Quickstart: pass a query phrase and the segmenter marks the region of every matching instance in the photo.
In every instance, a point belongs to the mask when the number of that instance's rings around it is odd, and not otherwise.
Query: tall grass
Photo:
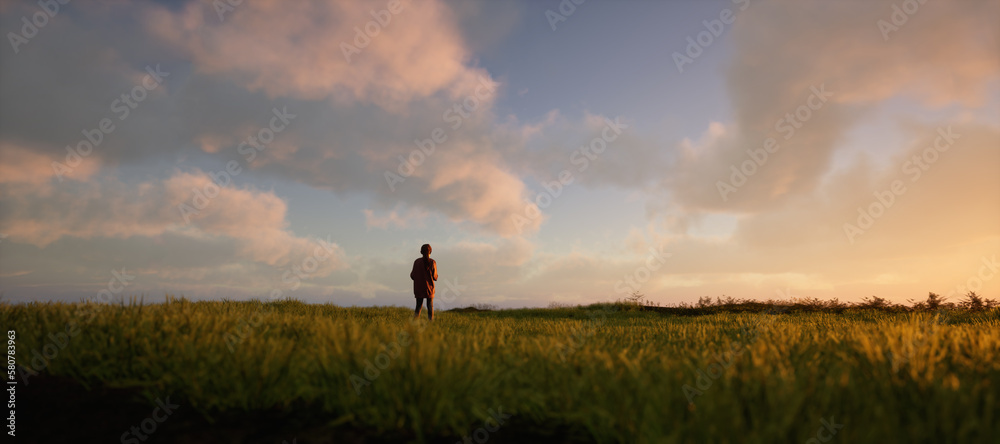
[[[1000,433],[1000,310],[953,314],[946,321],[930,313],[889,313],[861,310],[844,313],[721,313],[702,316],[674,316],[645,311],[617,311],[612,307],[533,309],[437,314],[434,324],[412,323],[412,311],[401,308],[350,308],[294,302],[192,302],[174,299],[163,304],[98,306],[91,319],[80,318],[77,304],[0,305],[1,325],[18,333],[17,363],[30,368],[33,356],[69,325],[80,329],[41,372],[70,376],[85,384],[142,388],[150,399],[164,392],[210,418],[277,409],[322,421],[381,432],[406,430],[418,439],[465,434],[482,424],[490,408],[515,414],[502,429],[528,434],[558,429],[597,442],[804,442],[815,436],[824,419],[845,425],[834,436],[834,442],[989,442]]]

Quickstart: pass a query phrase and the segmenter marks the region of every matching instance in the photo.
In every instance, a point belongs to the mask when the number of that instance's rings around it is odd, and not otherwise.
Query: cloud
[[[665,274],[673,277],[663,283],[665,289],[683,286],[684,275],[699,285],[693,291],[711,294],[709,290],[732,293],[738,276],[768,277],[758,286],[757,294],[767,298],[775,286],[791,285],[802,290],[810,286],[781,275],[809,276],[816,288],[805,296],[835,297],[854,300],[872,294],[920,297],[930,290],[944,294],[974,274],[981,259],[995,253],[1000,245],[1000,207],[992,203],[1000,201],[1000,178],[992,172],[1000,161],[1000,128],[958,120],[943,125],[960,138],[942,152],[933,148],[940,127],[925,125],[908,128],[919,136],[901,148],[885,167],[877,167],[864,156],[828,175],[811,194],[791,197],[782,206],[740,216],[735,231],[723,242],[708,241],[685,233],[687,227],[679,228],[664,216],[644,231],[630,233],[628,239],[638,243],[644,234],[682,260],[672,261]],[[863,228],[863,233],[849,236],[845,224]],[[904,190],[902,194],[888,195],[898,180]],[[997,282],[983,283],[986,292],[997,290]],[[859,222],[859,208],[872,220]],[[688,301],[698,294],[687,293]]]
[[[278,177],[343,194],[358,193],[370,196],[384,209],[401,202],[417,210],[437,213],[479,231],[515,235],[510,216],[524,212],[529,191],[493,139],[493,104],[501,87],[484,68],[475,66],[463,39],[472,25],[439,1],[407,2],[363,49],[346,60],[341,44],[354,44],[355,33],[373,19],[370,12],[387,8],[387,1],[300,3],[261,1],[243,3],[220,19],[211,4],[192,2],[172,7],[124,2],[82,10],[46,28],[45,37],[63,42],[56,46],[39,36],[37,47],[0,66],[4,104],[0,109],[2,141],[58,160],[104,117],[116,125],[87,158],[81,174],[104,167],[141,166],[172,162],[205,169],[226,159],[244,159],[236,147],[268,124],[272,108],[287,109],[297,118],[247,165],[253,177]],[[396,191],[387,182],[385,173],[398,173],[400,162],[418,148],[414,141],[430,139],[437,128],[448,138]],[[139,85],[151,65],[169,73],[126,117],[116,112],[115,102]],[[4,15],[0,20],[6,27],[16,25],[19,17]],[[460,8],[460,14],[483,15],[482,8]],[[533,221],[522,230],[534,231],[542,221]],[[52,73],[73,72],[71,82]]]
[[[927,291],[948,293],[972,274],[979,261],[1000,246],[999,208],[983,203],[1000,200],[1000,179],[987,170],[999,161],[1000,127],[977,122],[984,99],[995,93],[999,71],[997,30],[985,18],[1000,13],[1000,2],[928,3],[886,42],[875,24],[892,13],[892,2],[827,3],[807,9],[786,7],[782,2],[755,2],[733,27],[734,57],[727,70],[729,92],[734,106],[734,122],[711,122],[700,136],[678,143],[674,165],[663,180],[662,201],[652,200],[649,205],[655,224],[647,228],[648,235],[684,260],[673,263],[664,280],[650,284],[682,299],[743,288],[743,296],[770,298],[775,287],[794,286],[809,296],[854,300],[873,294],[919,298]],[[878,107],[898,97],[935,117],[882,130],[899,132],[905,142],[895,146],[874,146],[863,140],[851,142],[864,150],[855,158],[832,159],[835,153],[845,148],[846,133]],[[845,233],[845,224],[859,225],[859,208],[868,211],[897,179],[907,188],[852,243]],[[714,212],[736,218],[736,229],[721,242],[702,239],[690,233],[696,220]],[[717,184],[739,182],[734,173],[763,151],[765,138],[773,136],[781,147],[723,199]],[[788,115],[808,105],[815,88],[834,93],[817,109],[810,108],[800,127],[789,127]],[[925,154],[940,133],[950,127],[961,136],[949,151]],[[916,165],[915,157],[936,159],[926,172]],[[984,283],[984,291],[995,291],[997,283]],[[642,233],[630,233],[631,241]]]
[[[1000,2],[928,2],[885,42],[876,23],[892,14],[892,2],[829,2],[806,8],[794,7],[784,1],[762,1],[754,3],[735,23],[731,37],[735,45],[734,56],[727,69],[728,90],[734,106],[735,122],[711,127],[699,143],[683,142],[679,159],[665,181],[674,199],[686,208],[697,211],[758,211],[815,191],[845,133],[870,106],[896,96],[912,97],[930,108],[955,104],[968,107],[979,107],[998,74],[998,29],[989,23],[1000,13]],[[746,183],[722,199],[717,182],[737,183],[732,168],[752,160],[747,151],[761,151],[767,137],[775,138],[779,147]],[[823,87],[831,94],[824,104],[809,97]],[[805,109],[811,103],[819,109]]]
[[[676,146],[645,138],[633,124],[594,159],[578,151],[603,134],[606,115],[591,111],[573,119],[556,109],[535,122],[499,115],[496,98],[508,88],[475,61],[475,53],[512,28],[518,13],[501,6],[432,1],[411,2],[348,60],[341,51],[388,1],[314,3],[246,1],[220,19],[210,2],[158,3],[104,2],[59,14],[23,51],[0,64],[0,231],[10,236],[4,242],[6,284],[36,285],[41,275],[68,287],[107,273],[79,259],[97,257],[102,266],[127,257],[141,272],[186,289],[221,296],[231,289],[269,286],[272,278],[315,252],[316,241],[290,230],[287,203],[275,193],[250,186],[225,188],[186,224],[176,207],[211,185],[206,173],[233,159],[245,167],[245,183],[293,181],[342,195],[360,194],[368,199],[365,220],[368,228],[419,228],[446,218],[463,229],[461,235],[442,240],[435,255],[449,274],[468,284],[470,299],[485,295],[530,301],[551,295],[611,298],[614,282],[635,268],[629,260],[592,254],[551,255],[530,240],[544,218],[528,219],[523,238],[511,218],[533,210],[532,197],[565,170],[572,171],[576,188],[620,188],[648,197],[649,230],[628,232],[625,246],[642,257],[647,236],[681,257],[649,283],[650,292],[683,288],[701,292],[815,280],[817,288],[854,289],[936,274],[935,285],[969,274],[958,264],[997,248],[996,203],[997,127],[976,125],[963,118],[994,97],[998,68],[998,30],[988,19],[998,16],[1000,2],[928,2],[886,41],[876,23],[892,14],[892,1],[815,4],[806,9],[788,2],[757,0],[737,20],[730,33],[733,57],[725,70],[733,118],[705,124]],[[335,287],[350,300],[407,293],[409,260],[345,257],[340,249],[310,284]],[[956,109],[957,118],[899,128],[908,144],[862,147],[891,158],[888,169],[862,158],[844,160],[846,133],[897,97],[937,116]],[[852,245],[842,229],[894,179],[911,180],[900,166],[927,146],[938,124],[952,124],[964,136]],[[107,116],[116,127],[61,183],[56,180],[51,165]],[[718,189],[771,135],[782,145],[743,186],[723,200]],[[297,117],[251,160],[236,147],[268,125],[274,108],[286,108]],[[170,75],[122,120],[112,104],[142,83],[148,67],[158,65]],[[690,234],[714,212],[736,221],[736,229],[713,240]],[[0,27],[13,30],[33,4],[3,3]],[[820,107],[808,109],[816,88],[834,93]],[[798,128],[786,119],[799,111],[810,115]],[[787,140],[775,126],[783,121],[796,131]],[[496,14],[499,7],[505,14],[487,27],[476,24]],[[390,186],[386,173],[402,174],[406,180]],[[311,288],[310,297],[330,297],[329,291]],[[427,145],[437,130],[446,140]]]
[[[28,184],[37,187],[46,187],[53,178],[57,178],[61,175],[65,179],[70,179],[83,182],[93,176],[99,170],[99,165],[95,162],[80,162],[76,167],[65,170],[60,170],[59,175],[52,163],[57,162],[63,162],[64,159],[54,159],[33,149],[28,149],[8,143],[0,141],[0,184],[10,183],[15,184]]]
[[[505,156],[518,171],[539,181],[551,182],[558,179],[559,174],[566,171],[573,175],[573,183],[595,188],[611,186],[624,188],[643,189],[657,182],[669,164],[666,154],[659,144],[642,136],[632,120],[625,116],[608,116],[586,112],[578,119],[570,119],[557,110],[552,110],[536,122],[521,122],[512,116],[497,129],[498,137],[505,141]]]
[[[4,208],[4,216],[0,224],[0,230],[9,236],[9,241],[45,247],[62,238],[90,239],[95,238],[128,239],[135,237],[154,238],[166,235],[179,236],[213,242],[223,238],[234,243],[236,256],[228,259],[237,262],[244,260],[274,267],[284,267],[318,254],[321,242],[297,236],[287,230],[286,203],[272,193],[246,188],[225,187],[219,190],[207,175],[199,171],[189,173],[178,172],[164,181],[153,181],[130,184],[108,177],[95,181],[54,186],[45,195],[33,192],[34,185],[28,183],[4,184],[0,189],[0,200]],[[344,267],[343,253],[336,244],[329,244],[321,255],[330,259],[321,261],[315,273],[321,276]],[[196,189],[210,196],[217,190],[217,194],[190,215],[190,225],[186,224],[178,207],[182,204],[192,205]]]
[[[191,2],[178,14],[162,8],[150,11],[147,23],[153,34],[170,43],[191,57],[200,72],[237,78],[250,91],[262,91],[272,97],[280,96],[311,100],[331,98],[337,100],[373,103],[402,112],[410,101],[446,90],[455,99],[471,93],[468,89],[484,71],[469,68],[464,63],[469,57],[449,9],[439,1],[401,2],[371,1],[348,1],[313,3],[292,3],[277,1],[248,2],[223,15],[223,21],[215,11],[201,3]],[[345,54],[344,45],[349,45],[361,52]],[[398,4],[398,13],[388,12],[389,3]]]
[[[364,209],[365,222],[367,229],[376,228],[385,230],[392,226],[402,229],[404,229],[424,226],[424,222],[429,215],[424,211],[412,209],[403,209],[398,207],[391,210],[383,216],[376,215],[374,211],[370,209]]]

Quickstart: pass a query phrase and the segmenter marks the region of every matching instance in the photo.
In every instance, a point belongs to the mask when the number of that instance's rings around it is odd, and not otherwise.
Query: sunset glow
[[[287,298],[340,305],[412,305],[410,270],[422,244],[432,244],[439,271],[439,309],[485,303],[507,308],[617,300],[637,290],[661,305],[696,301],[699,297],[860,299],[874,294],[897,303],[938,293],[955,301],[969,291],[1000,298],[1000,1],[927,1],[904,11],[891,1],[802,2],[761,0],[665,2],[475,2],[438,0],[178,2],[115,1],[74,2],[48,13],[35,2],[0,2],[0,26],[7,38],[0,65],[0,293],[12,302],[110,300],[139,296],[154,303],[171,294],[198,300]]]

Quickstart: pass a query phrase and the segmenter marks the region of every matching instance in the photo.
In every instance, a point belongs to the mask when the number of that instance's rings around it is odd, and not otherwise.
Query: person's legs
[[[414,319],[419,318],[420,312],[423,304],[423,300],[424,298],[417,297],[416,300],[416,305],[414,315]]]
[[[428,313],[428,317],[430,321],[433,321],[433,313],[434,315],[433,306],[433,298],[428,298],[426,303],[427,305]]]

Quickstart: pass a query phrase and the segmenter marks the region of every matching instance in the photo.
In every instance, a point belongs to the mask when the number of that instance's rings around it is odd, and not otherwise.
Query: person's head
[[[420,250],[421,254],[426,256],[431,254],[432,250],[431,246],[429,244],[425,244],[423,245],[422,245]]]

